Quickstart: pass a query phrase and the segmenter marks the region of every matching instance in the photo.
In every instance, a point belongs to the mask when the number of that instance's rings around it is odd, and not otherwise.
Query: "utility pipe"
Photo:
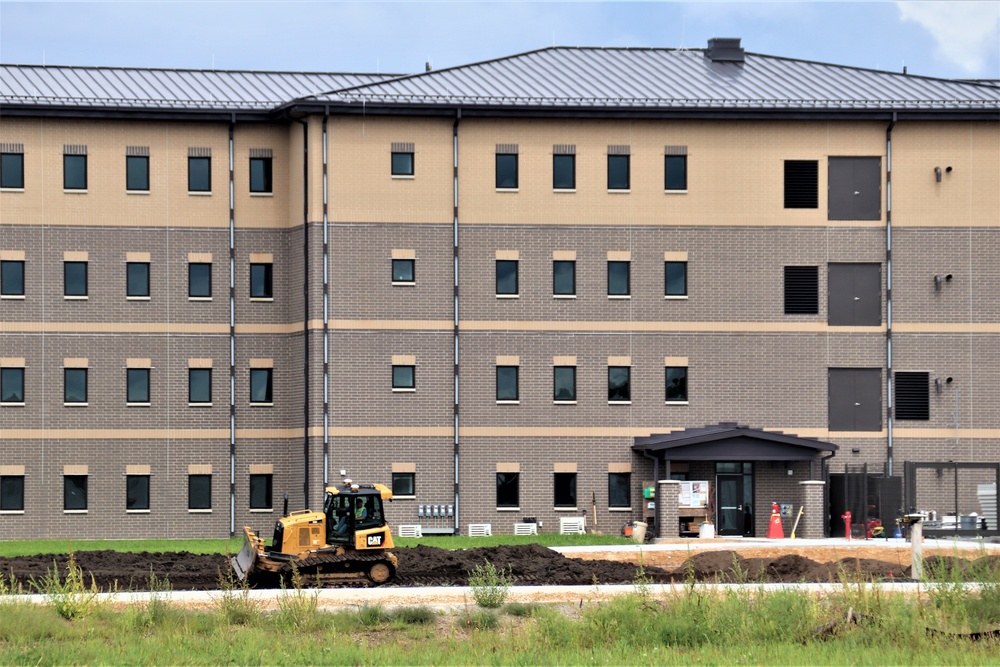
[[[453,420],[454,488],[454,530],[457,535],[460,527],[460,486],[459,479],[460,463],[459,418],[459,259],[459,193],[458,154],[459,138],[458,131],[462,113],[461,108],[457,108],[453,127],[453,265],[454,287],[454,321],[453,325],[454,359],[454,416]]]
[[[230,392],[229,418],[230,424],[230,537],[235,536],[235,458],[236,454],[235,425],[235,271],[235,231],[234,144],[235,114],[233,114],[230,122],[228,136],[229,198],[229,336],[230,359],[229,368]]]
[[[893,429],[894,425],[893,392],[893,383],[892,324],[893,324],[892,303],[892,187],[891,179],[892,163],[892,132],[897,120],[897,113],[893,111],[890,123],[886,130],[886,287],[887,313],[886,346],[887,362],[887,376],[886,380],[887,394],[887,460],[885,476],[891,478],[893,474]]]

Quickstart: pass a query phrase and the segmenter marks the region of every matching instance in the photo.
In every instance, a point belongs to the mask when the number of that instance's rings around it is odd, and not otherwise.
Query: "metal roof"
[[[768,431],[732,422],[718,424],[635,438],[633,451],[660,454],[663,458],[676,461],[690,460],[738,460],[751,461],[774,460],[812,460],[819,452],[836,452],[839,448],[836,444],[774,431]]]
[[[857,110],[1000,110],[1000,90],[995,86],[956,80],[941,79],[746,53],[744,62],[718,62],[706,57],[705,49],[605,48],[551,47],[504,58],[412,75],[313,97],[316,102],[356,102],[413,105],[440,105],[587,108],[709,108],[779,110]]]
[[[19,65],[0,65],[0,105],[77,106],[108,108],[230,110],[268,110],[297,97],[376,82],[399,75],[328,73],[237,71]]]

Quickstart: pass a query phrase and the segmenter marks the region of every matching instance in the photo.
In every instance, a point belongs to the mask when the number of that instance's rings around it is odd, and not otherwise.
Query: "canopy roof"
[[[834,444],[774,431],[767,431],[731,422],[725,422],[714,425],[636,438],[633,451],[647,453],[669,461],[785,461],[813,460],[823,452],[837,452],[838,446]]]

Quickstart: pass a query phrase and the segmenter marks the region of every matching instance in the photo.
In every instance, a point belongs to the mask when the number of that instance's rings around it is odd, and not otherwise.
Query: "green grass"
[[[40,554],[66,554],[72,551],[110,550],[124,552],[161,552],[186,551],[197,554],[216,554],[237,553],[242,546],[243,538],[228,539],[154,540],[34,540],[0,541],[0,557],[13,557]],[[565,535],[545,533],[533,536],[496,535],[491,537],[441,536],[419,538],[393,538],[398,547],[409,547],[421,544],[447,549],[525,544],[537,543],[547,547],[560,546],[583,546],[617,544],[631,544],[631,540],[615,535]]]

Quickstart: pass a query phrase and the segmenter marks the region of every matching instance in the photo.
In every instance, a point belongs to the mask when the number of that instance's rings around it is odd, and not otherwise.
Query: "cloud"
[[[896,2],[902,20],[915,22],[929,32],[936,42],[935,56],[953,63],[970,73],[981,73],[989,62],[995,65],[1000,56],[1000,2],[972,2],[960,1],[938,2],[918,2],[907,0]]]

